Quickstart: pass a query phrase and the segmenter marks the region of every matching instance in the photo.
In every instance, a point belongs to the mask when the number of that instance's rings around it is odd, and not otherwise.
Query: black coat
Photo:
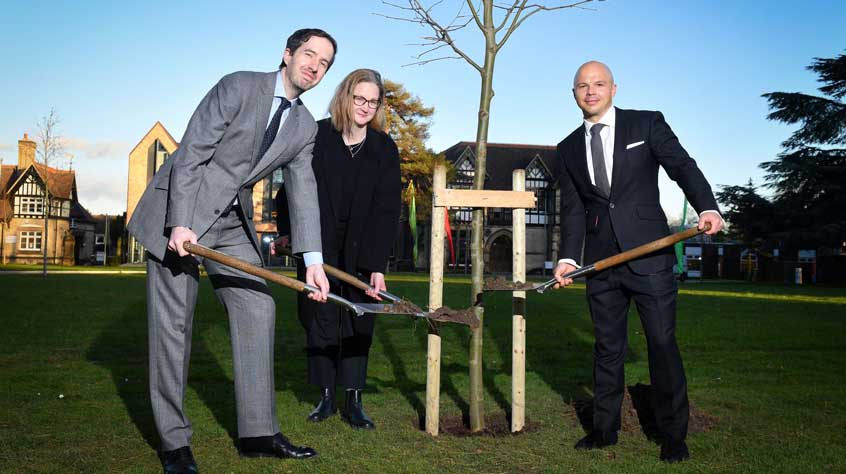
[[[564,165],[560,180],[561,200],[561,247],[560,258],[572,258],[578,262],[584,245],[584,263],[591,263],[619,252],[627,250],[669,234],[667,219],[659,202],[658,167],[663,167],[669,177],[678,184],[697,213],[707,210],[719,210],[710,186],[695,162],[683,148],[660,112],[616,109],[616,125],[610,198],[606,198],[591,182],[587,166],[584,126],[580,126],[557,146]],[[628,263],[630,268],[637,274],[651,274],[670,268],[676,261],[671,247]]]
[[[329,119],[319,120],[312,165],[317,183],[324,262],[352,273],[385,272],[397,232],[401,206],[401,185],[400,162],[397,146],[387,133],[368,128],[364,146],[365,151],[359,172],[344,241],[338,243],[337,220],[330,193],[328,176],[334,171],[327,166],[326,155],[348,153],[340,132],[335,130]],[[290,223],[287,210],[287,198],[283,184],[276,196],[277,226],[279,235],[290,235]],[[344,255],[344,262],[339,261],[339,255]]]

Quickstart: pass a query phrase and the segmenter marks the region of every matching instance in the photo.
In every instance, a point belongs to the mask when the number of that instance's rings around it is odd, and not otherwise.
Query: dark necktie
[[[591,139],[590,143],[592,158],[595,184],[606,197],[610,197],[610,186],[606,169],[604,154],[600,132],[605,125],[599,123],[592,126],[590,130],[591,134]]]
[[[291,107],[291,102],[284,97],[281,97],[281,102],[269,123],[265,132],[257,159],[260,160],[272,144],[278,132],[280,126],[282,114],[287,108]]]

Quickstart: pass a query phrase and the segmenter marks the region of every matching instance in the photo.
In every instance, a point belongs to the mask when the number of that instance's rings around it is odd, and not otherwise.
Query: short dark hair
[[[333,37],[323,30],[315,28],[306,28],[295,31],[287,40],[286,49],[290,50],[292,54],[311,38],[315,36],[327,39],[333,45],[333,56],[329,63],[327,70],[332,67],[337,50],[337,43]],[[284,60],[279,65],[280,69],[286,66]]]

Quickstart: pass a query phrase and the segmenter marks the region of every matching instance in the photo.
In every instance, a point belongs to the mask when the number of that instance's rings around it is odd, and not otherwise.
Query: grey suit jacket
[[[292,220],[292,244],[294,252],[321,251],[319,208],[311,160],[317,126],[311,114],[300,101],[296,101],[272,145],[262,157],[258,155],[272,104],[277,71],[269,73],[237,72],[223,77],[204,97],[189,122],[179,148],[154,176],[135,209],[127,228],[148,251],[159,259],[164,259],[171,226],[191,227],[200,241],[220,214],[237,195],[246,215],[252,241],[260,256],[260,247],[252,221],[252,189],[255,183],[283,165],[283,176],[290,193],[289,210]]]

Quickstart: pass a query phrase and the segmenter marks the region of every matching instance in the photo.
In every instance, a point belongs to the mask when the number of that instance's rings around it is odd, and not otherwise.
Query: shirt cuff
[[[316,264],[322,265],[323,263],[322,252],[305,252],[303,255],[303,260],[306,267]]]
[[[577,269],[582,268],[572,259],[567,258],[563,259],[559,259],[558,264],[565,263],[573,266]]]

